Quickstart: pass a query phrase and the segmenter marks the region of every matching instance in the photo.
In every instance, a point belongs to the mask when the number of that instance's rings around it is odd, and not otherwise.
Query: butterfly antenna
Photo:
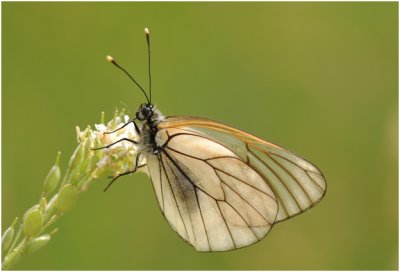
[[[112,57],[108,55],[106,58],[107,60],[113,64],[118,68],[124,72],[134,83],[138,86],[145,96],[148,103],[150,103],[150,101],[145,91],[144,90],[132,76],[128,73],[126,69],[125,69],[116,62],[113,57]]]
[[[151,58],[150,41],[150,36],[149,29],[147,28],[144,29],[145,33],[147,42],[148,54],[148,65],[149,83],[149,90],[150,104],[152,100],[152,92],[151,75]]]

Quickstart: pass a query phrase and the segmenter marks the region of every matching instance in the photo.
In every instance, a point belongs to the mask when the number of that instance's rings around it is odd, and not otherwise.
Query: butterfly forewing
[[[257,242],[267,234],[276,219],[278,208],[274,193],[261,175],[227,147],[217,141],[203,135],[195,130],[167,128],[159,130],[156,138],[157,144],[160,148],[156,154],[148,154],[147,159],[147,165],[161,210],[168,221],[177,233],[186,241],[192,245],[199,251],[223,251],[243,247]]]
[[[178,116],[180,117],[167,117],[158,127],[168,129],[178,129],[201,136],[213,142],[218,143],[227,148],[239,158],[242,162],[246,164],[261,176],[263,181],[273,191],[273,195],[278,203],[279,208],[277,217],[275,222],[279,222],[301,213],[308,209],[320,201],[324,195],[326,190],[326,182],[324,177],[320,170],[311,163],[299,156],[281,147],[258,138],[252,135],[217,122],[203,118]],[[191,148],[197,150],[196,145],[192,145]],[[247,198],[253,197],[249,194]]]

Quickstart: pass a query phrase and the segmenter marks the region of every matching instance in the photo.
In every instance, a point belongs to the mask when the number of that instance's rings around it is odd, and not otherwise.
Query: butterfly
[[[130,74],[109,55],[107,59],[126,74],[141,89],[148,102],[141,104],[134,118],[116,130],[106,133],[113,133],[132,123],[139,137],[135,140],[125,138],[109,145],[97,149],[107,148],[121,141],[128,141],[137,146],[138,150],[134,170],[119,175],[112,180],[106,189],[119,177],[136,172],[140,168],[144,168],[150,177],[159,206],[164,217],[181,238],[199,251],[226,251],[245,247],[262,240],[271,229],[273,225],[306,211],[315,205],[324,197],[327,187],[325,177],[315,165],[296,154],[279,146],[242,131],[216,121],[198,117],[176,116],[165,117],[151,102],[150,43],[150,35],[147,27],[145,31],[148,51],[149,79],[149,96]]]

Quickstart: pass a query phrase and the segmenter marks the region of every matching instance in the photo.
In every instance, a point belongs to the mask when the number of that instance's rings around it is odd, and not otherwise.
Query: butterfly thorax
[[[156,135],[158,131],[158,125],[164,118],[160,111],[150,104],[142,104],[136,114],[136,118],[141,121],[140,130],[141,134],[140,141],[140,145],[143,150],[152,152],[157,149],[157,145],[155,139]]]

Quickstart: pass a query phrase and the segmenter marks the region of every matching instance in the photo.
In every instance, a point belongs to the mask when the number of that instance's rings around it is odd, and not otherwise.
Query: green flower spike
[[[55,163],[50,170],[43,184],[42,193],[39,202],[28,210],[23,217],[23,223],[16,227],[16,220],[2,235],[2,269],[7,270],[11,268],[26,254],[33,253],[48,244],[56,230],[48,233],[48,230],[64,213],[73,209],[80,194],[88,189],[94,179],[110,175],[115,176],[133,169],[136,161],[137,149],[135,145],[127,142],[118,143],[109,148],[98,150],[93,149],[111,144],[122,138],[129,138],[137,141],[137,135],[133,126],[128,126],[114,133],[105,134],[104,132],[116,130],[131,119],[125,113],[116,111],[112,120],[105,124],[103,112],[101,116],[101,124],[96,124],[93,130],[89,125],[83,131],[78,127],[76,128],[78,145],[70,159],[68,166],[63,177],[61,177],[61,170],[59,166],[60,152],[58,153]],[[146,163],[142,157],[140,164]]]

